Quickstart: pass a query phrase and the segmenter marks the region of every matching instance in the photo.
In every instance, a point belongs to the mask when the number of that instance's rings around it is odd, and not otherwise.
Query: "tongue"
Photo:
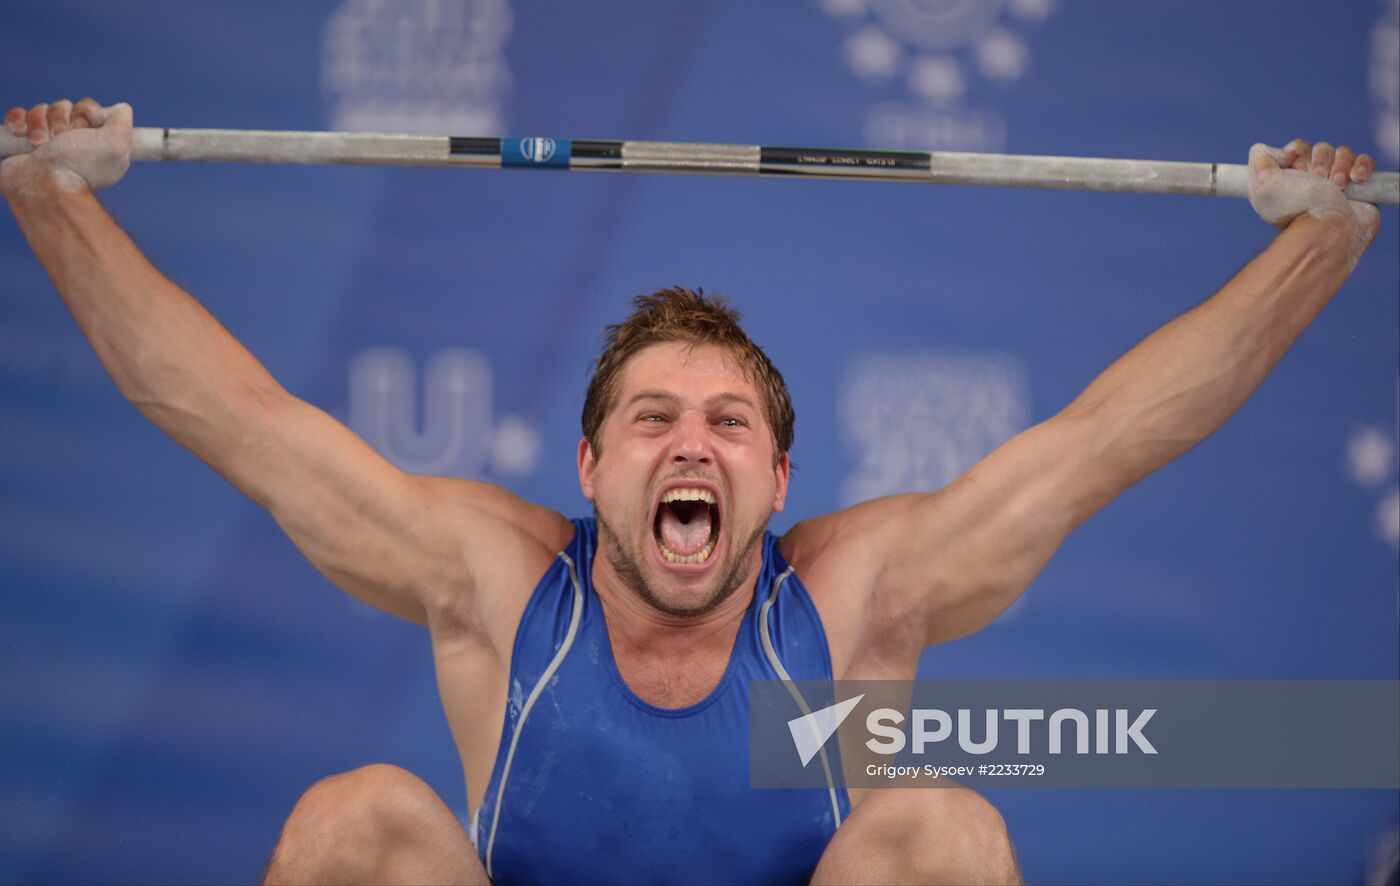
[[[663,506],[660,516],[660,527],[662,539],[671,552],[680,556],[688,556],[698,553],[708,541],[711,530],[711,520],[708,508],[702,506],[695,508],[688,523],[682,523],[672,508]]]

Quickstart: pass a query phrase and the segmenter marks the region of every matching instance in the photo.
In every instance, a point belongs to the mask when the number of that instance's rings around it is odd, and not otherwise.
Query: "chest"
[[[614,642],[611,648],[619,674],[631,692],[649,704],[662,708],[683,708],[697,703],[709,696],[723,678],[728,667],[733,641],[733,636],[720,639],[715,648],[695,648],[659,654],[628,648],[625,643]]]
[[[792,882],[805,882],[835,828],[835,809],[829,791],[761,791],[750,789],[747,680],[760,675],[742,661],[712,702],[677,715],[645,709],[619,690],[602,649],[585,633],[540,693],[528,716],[511,725],[514,753],[497,774],[480,818],[494,882]],[[699,688],[678,691],[673,669],[663,668],[652,693],[641,679],[628,681],[635,694],[660,707],[687,706]],[[635,676],[639,659],[623,656]],[[658,670],[643,663],[643,674]]]

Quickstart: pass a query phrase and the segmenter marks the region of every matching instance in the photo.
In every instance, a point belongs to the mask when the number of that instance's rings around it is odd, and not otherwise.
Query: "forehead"
[[[732,353],[727,348],[717,345],[666,342],[648,346],[631,357],[622,369],[618,391],[620,401],[624,402],[640,391],[663,390],[684,398],[691,396],[703,397],[723,392],[742,394],[758,401],[756,388]]]

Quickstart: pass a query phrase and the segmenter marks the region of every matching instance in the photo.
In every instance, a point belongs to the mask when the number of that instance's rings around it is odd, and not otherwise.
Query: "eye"
[[[720,420],[720,423],[727,428],[740,428],[745,426],[744,420],[734,417],[727,417]]]
[[[665,421],[665,417],[659,414],[651,413],[649,414],[645,414],[639,417],[639,421],[646,423],[659,423]]]

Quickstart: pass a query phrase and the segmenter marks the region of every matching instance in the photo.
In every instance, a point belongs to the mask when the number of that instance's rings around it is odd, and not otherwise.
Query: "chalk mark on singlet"
[[[769,597],[763,604],[760,611],[761,642],[766,656],[786,688],[805,716],[810,717],[812,712],[779,658],[771,641],[768,616],[781,586],[794,571],[794,566],[790,566],[773,580]],[[834,780],[824,744],[818,749],[827,781],[836,827],[840,826],[842,819]]]
[[[564,551],[557,554],[567,565],[573,589],[573,604],[570,622],[564,639],[559,649],[534,686],[523,707],[515,730],[512,736],[496,796],[496,803],[492,818],[491,829],[486,850],[486,872],[488,877],[492,877],[492,853],[504,799],[504,793],[514,755],[528,715],[569,651],[576,636],[583,609],[583,595],[575,564]]]

